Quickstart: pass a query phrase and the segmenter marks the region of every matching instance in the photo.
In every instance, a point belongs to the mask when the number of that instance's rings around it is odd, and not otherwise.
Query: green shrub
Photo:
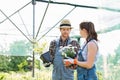
[[[99,71],[97,71],[98,80],[103,80],[103,76],[101,72]]]

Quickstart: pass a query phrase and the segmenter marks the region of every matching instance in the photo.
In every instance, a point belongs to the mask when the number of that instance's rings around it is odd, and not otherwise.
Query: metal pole
[[[35,38],[35,7],[36,1],[34,0],[32,0],[33,10],[33,41]],[[35,73],[34,67],[35,69],[35,64],[34,63],[35,59],[34,50],[33,52],[33,65],[32,63],[33,68],[32,73],[32,77],[36,76],[35,75],[34,73]],[[34,48],[34,42],[33,44],[33,50]]]

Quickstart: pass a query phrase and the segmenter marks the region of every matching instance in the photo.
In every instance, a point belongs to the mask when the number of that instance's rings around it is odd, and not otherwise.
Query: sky
[[[85,21],[91,21],[95,24],[95,28],[97,32],[98,31],[115,25],[120,24],[120,12],[111,11],[107,10],[101,9],[101,7],[105,7],[115,9],[119,9],[120,11],[120,5],[119,7],[120,1],[120,0],[78,0],[54,0],[52,1],[65,2],[65,1],[67,2],[82,5],[92,6],[96,6],[100,8],[98,9],[91,9],[78,7],[76,8],[66,17],[65,18],[70,20],[72,24],[73,28],[74,27],[71,33],[71,36],[78,35],[79,35],[79,26],[80,22]],[[49,6],[46,14],[42,25],[37,39],[38,39],[44,34],[60,20],[61,20],[63,16],[65,16],[68,12],[74,8],[73,6],[63,5],[50,4]],[[9,44],[17,40],[27,40],[15,27],[8,19],[6,21],[2,22],[6,17],[0,12],[0,46],[6,48],[6,45],[9,46]],[[32,39],[33,29],[33,6],[31,3],[18,12],[11,17],[10,18],[17,26],[18,27],[29,37]],[[100,43],[101,54],[114,52],[114,51],[120,43],[120,37],[119,39],[120,30],[116,30],[118,31],[113,31],[105,34],[101,34],[99,35]],[[1,0],[0,3],[0,9],[8,16],[18,10],[25,5],[31,1],[29,0]],[[46,3],[36,2],[35,9],[35,33],[37,33],[37,30],[40,25],[40,23],[44,14],[47,5]],[[39,41],[41,42],[47,39],[48,43],[52,40],[58,37],[60,34],[58,27],[59,27],[59,24],[58,24],[43,38]],[[109,45],[114,45],[114,47]],[[32,35],[30,36],[27,35]],[[114,40],[113,38],[114,36]],[[105,49],[107,50],[104,50]]]

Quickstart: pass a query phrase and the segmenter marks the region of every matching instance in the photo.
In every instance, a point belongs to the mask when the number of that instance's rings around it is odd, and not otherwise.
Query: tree
[[[33,69],[31,68],[31,64],[32,62],[27,60],[29,56],[30,57],[32,58],[32,50],[33,50],[37,51],[35,52],[40,54],[34,54],[38,57],[39,55],[40,57],[40,55],[43,51],[45,49],[46,43],[43,42],[42,44],[36,44],[35,49],[32,49],[32,44],[28,42],[24,41],[16,41],[11,44],[10,45],[9,50],[7,51],[3,51],[9,56],[5,56],[1,55],[0,58],[0,71],[12,71],[10,70],[15,71],[19,71],[19,70],[23,71],[27,71]],[[39,60],[35,60],[35,67],[39,68],[40,70],[40,65]]]
[[[12,55],[10,58],[10,62],[9,66],[11,67],[11,70],[16,71],[21,70],[21,68],[24,68],[25,70],[25,66],[26,68],[28,63],[24,64],[24,62],[27,62],[28,54],[30,54],[31,50],[31,44],[25,41],[16,41],[10,45],[10,48],[8,52],[10,52],[8,53]]]
[[[115,51],[115,55],[113,56],[109,55],[108,58],[109,72],[109,76],[111,76],[107,79],[111,80],[109,79],[114,80],[120,80],[120,75],[119,77],[120,71],[120,44],[117,49]]]
[[[1,71],[7,72],[9,69],[9,65],[8,67],[10,58],[9,56],[0,55],[0,71]]]
[[[10,45],[10,48],[8,52],[12,55],[15,56],[24,56],[28,55],[31,51],[31,44],[25,41],[16,41]]]

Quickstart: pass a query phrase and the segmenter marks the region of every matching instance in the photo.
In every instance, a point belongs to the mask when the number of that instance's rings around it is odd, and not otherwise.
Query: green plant
[[[5,76],[6,75],[0,75],[0,80],[3,80]]]
[[[103,76],[101,72],[99,71],[97,71],[98,80],[103,80]]]

